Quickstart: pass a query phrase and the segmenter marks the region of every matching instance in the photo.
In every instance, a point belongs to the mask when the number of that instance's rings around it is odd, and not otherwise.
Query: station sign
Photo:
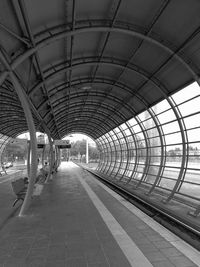
[[[54,140],[54,145],[58,146],[58,148],[62,149],[67,148],[69,148],[67,149],[71,148],[71,145],[69,140]]]
[[[43,138],[37,138],[37,148],[44,148],[45,146],[45,139]]]
[[[69,145],[58,145],[58,148],[61,149],[70,149],[71,148],[71,144],[67,144]]]
[[[45,146],[45,144],[39,143],[37,143],[37,148],[44,148]]]

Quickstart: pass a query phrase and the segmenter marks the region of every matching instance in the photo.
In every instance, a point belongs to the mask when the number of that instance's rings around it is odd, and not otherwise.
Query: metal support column
[[[51,137],[49,133],[47,133],[48,138],[50,147],[49,156],[50,154],[49,165],[49,171],[46,181],[47,184],[52,178],[52,175],[54,163],[54,158],[53,147],[53,143]]]
[[[17,78],[13,73],[14,72],[9,72],[10,77],[12,81],[14,87],[17,93],[22,105],[25,115],[30,135],[30,140],[31,152],[30,154],[31,158],[29,182],[27,192],[23,203],[20,211],[19,216],[23,216],[27,210],[29,206],[31,201],[31,197],[33,193],[37,172],[37,146],[36,131],[31,111],[28,102],[19,82]]]
[[[61,161],[61,151],[57,146],[57,163],[56,167],[57,169],[60,165]]]
[[[42,157],[41,162],[42,160],[41,164],[42,162],[42,169],[44,166],[44,158],[46,145],[45,144],[42,150]]]
[[[88,139],[86,139],[86,164],[90,163],[89,162],[89,150],[88,143]]]
[[[27,173],[29,180],[30,178],[30,164],[31,158],[30,160],[31,155],[30,157],[31,153],[31,149],[30,142],[29,140],[27,143],[28,148],[27,149]]]
[[[30,204],[36,178],[37,172],[37,146],[36,131],[31,111],[27,97],[18,79],[11,68],[11,67],[6,57],[2,51],[1,49],[0,54],[0,58],[5,67],[8,72],[12,82],[13,86],[15,89],[21,103],[25,116],[28,128],[30,134],[31,156],[30,177],[26,195],[20,211],[19,216],[23,216],[27,210]]]

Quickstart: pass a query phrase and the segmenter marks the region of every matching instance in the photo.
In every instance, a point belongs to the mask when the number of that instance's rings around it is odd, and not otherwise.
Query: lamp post
[[[90,163],[89,162],[89,150],[88,143],[88,139],[86,139],[86,164]]]

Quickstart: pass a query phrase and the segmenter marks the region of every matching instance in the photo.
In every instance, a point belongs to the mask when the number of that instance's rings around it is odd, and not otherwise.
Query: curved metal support
[[[183,124],[182,119],[181,119],[177,110],[174,106],[175,106],[172,102],[172,101],[169,97],[169,102],[171,106],[172,108],[173,106],[173,110],[177,119],[178,124],[179,124],[182,140],[182,144],[183,150],[182,159],[179,176],[178,177],[176,182],[171,192],[167,198],[167,199],[162,201],[165,203],[168,203],[174,196],[178,189],[182,179],[183,179],[184,173],[184,168],[187,163],[187,159],[186,154],[187,153],[186,146],[186,141],[184,125]]]
[[[137,142],[136,135],[133,129],[133,127],[132,129],[130,125],[127,121],[126,125],[128,126],[128,130],[129,129],[133,139],[135,148],[135,162],[134,167],[132,171],[132,176],[131,174],[128,180],[127,179],[127,184],[129,184],[130,183],[132,179],[134,174],[136,173],[136,169],[138,165],[139,160],[138,151]],[[130,159],[130,156],[129,157]]]
[[[154,111],[150,109],[149,108],[149,112],[156,126],[156,128],[158,132],[160,141],[161,153],[161,160],[159,169],[154,182],[148,193],[150,195],[153,191],[158,183],[159,183],[161,175],[162,175],[163,171],[165,158],[164,153],[164,136],[161,131],[161,127],[162,127],[157,118],[155,115]]]
[[[119,153],[119,162],[120,162],[117,170],[115,176],[115,178],[118,178],[118,174],[121,168],[122,162],[122,145],[120,139],[118,135],[120,135],[118,134],[123,132],[121,131],[120,127],[117,127],[118,130],[119,128],[119,132],[116,132],[116,128],[112,130],[114,131],[112,132],[114,132],[118,142],[120,149],[121,150],[117,149],[119,150],[115,151]],[[121,180],[119,177],[119,181]]]
[[[123,173],[121,176],[120,181],[123,181],[124,176],[126,172],[128,165],[130,161],[129,159],[128,146],[127,136],[124,134],[124,130],[120,128],[123,128],[119,126],[120,129],[126,144],[126,150],[127,154],[126,163]],[[126,123],[125,124],[128,130],[128,127]]]
[[[50,147],[49,154],[49,159],[50,157],[49,164],[49,171],[48,175],[46,179],[46,183],[48,183],[51,179],[52,181],[52,177],[54,162],[54,156],[53,147],[53,143],[51,139],[50,133],[47,133],[48,138]]]
[[[31,155],[31,145],[29,140],[27,143],[28,148],[27,151],[27,173],[29,180],[30,178],[30,165],[31,159],[30,161]]]
[[[60,165],[60,160],[61,162],[60,155],[60,150],[56,145],[55,149],[55,153],[56,157],[55,156],[56,160],[55,165],[55,169],[57,172],[57,170]]]
[[[105,172],[107,176],[110,172],[108,171],[110,171],[110,167],[112,163],[112,150],[111,143],[109,141],[108,137],[106,135],[109,135],[111,138],[112,139],[111,135],[107,133],[108,134],[104,135],[104,138],[108,141],[104,142],[106,141],[101,142],[103,143],[102,149],[103,147],[103,153],[104,157],[103,155],[104,164],[102,164],[102,166],[101,171]],[[109,158],[110,155],[110,161],[108,160]],[[105,149],[106,146],[106,151]]]
[[[27,192],[23,203],[20,211],[19,216],[23,216],[26,212],[31,202],[31,197],[33,193],[37,172],[37,145],[36,132],[34,123],[31,111],[27,100],[22,88],[21,87],[15,75],[11,72],[9,74],[15,89],[18,95],[25,113],[25,115],[27,122],[28,127],[30,134],[31,155],[31,156],[30,177]]]
[[[42,167],[44,167],[44,162],[45,150],[46,146],[45,144],[42,150],[42,160],[41,158]]]
[[[139,118],[135,117],[135,119],[140,127],[141,131],[143,135],[146,149],[145,161],[142,165],[146,166],[144,168],[144,170],[141,178],[136,185],[136,188],[138,188],[145,179],[147,175],[149,168],[151,158],[150,155],[151,157],[150,151],[151,153],[150,149],[150,145],[148,135],[148,133],[146,133],[146,130],[144,125]],[[140,159],[140,156],[138,152],[139,157]],[[137,145],[139,145],[138,142]]]
[[[48,38],[44,33],[44,39],[39,41],[36,46],[28,50],[22,55],[13,61],[11,65],[13,71],[21,63],[40,49],[54,42],[62,39],[68,37],[74,36],[78,34],[88,33],[95,32],[106,32],[123,34],[139,38],[139,39],[144,40],[157,46],[161,48],[169,54],[172,58],[176,58],[181,64],[185,66],[199,84],[200,84],[198,76],[189,64],[178,54],[184,48],[182,47],[174,51],[162,42],[153,38],[153,37],[148,36],[141,32],[137,31],[133,29],[132,25],[128,25],[121,22],[117,24],[119,26],[112,27],[108,27],[102,26],[102,21],[98,21],[100,25],[97,25],[97,21],[88,21],[88,20],[84,23],[88,26],[83,26],[84,22],[82,20],[80,27],[78,21],[76,21],[76,29],[69,32],[66,28],[57,33],[54,26],[53,31]],[[51,29],[48,29],[42,33],[51,32]],[[41,36],[40,32],[37,36]],[[92,24],[96,26],[91,27]],[[195,38],[195,35],[191,37]],[[1,75],[0,78],[1,81]],[[59,30],[59,25],[58,28]]]
[[[32,115],[27,97],[18,79],[12,70],[10,65],[6,57],[2,51],[0,51],[0,57],[2,62],[9,73],[10,78],[18,96],[25,114],[26,119],[30,135],[31,154],[31,158],[30,177],[27,192],[23,203],[20,211],[19,216],[23,216],[27,210],[31,202],[31,199],[34,188],[37,172],[37,146],[36,131]]]
[[[101,141],[99,139],[94,141],[96,142],[99,152],[99,160],[98,165],[96,169],[98,171],[100,171],[101,167],[101,163],[103,159],[102,154],[102,150],[103,150]]]
[[[111,162],[109,168],[106,173],[106,174],[108,173],[112,175],[113,171],[114,170],[117,163],[116,160],[114,162],[114,158],[115,160],[117,156],[116,143],[114,141],[113,137],[113,133],[112,135],[109,131],[107,134],[108,134],[112,141],[113,146],[112,147],[110,143],[109,142],[110,148],[111,158]],[[113,164],[113,166],[111,169],[111,164]]]

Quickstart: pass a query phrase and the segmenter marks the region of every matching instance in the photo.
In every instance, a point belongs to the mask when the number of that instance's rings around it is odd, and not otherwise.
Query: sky
[[[94,146],[95,143],[91,138],[83,134],[70,134],[72,135],[68,135],[62,139],[65,140],[70,140],[70,142],[75,142],[79,140],[84,140],[82,139],[88,140],[89,145],[90,144],[93,144]],[[23,139],[29,139],[29,134],[28,132],[23,134],[22,134],[18,136],[18,138]],[[37,132],[36,134],[37,138],[41,133],[39,132]]]

